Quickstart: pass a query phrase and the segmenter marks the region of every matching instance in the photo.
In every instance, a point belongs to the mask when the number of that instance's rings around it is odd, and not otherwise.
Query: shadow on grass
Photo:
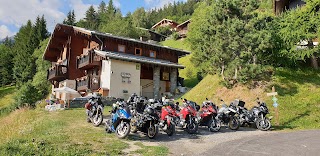
[[[309,110],[308,110],[303,113],[301,113],[285,122],[281,125],[277,126],[273,126],[274,129],[277,130],[292,129],[294,129],[298,127],[296,126],[291,126],[290,124],[300,119],[306,117],[304,116],[309,116],[311,111]]]

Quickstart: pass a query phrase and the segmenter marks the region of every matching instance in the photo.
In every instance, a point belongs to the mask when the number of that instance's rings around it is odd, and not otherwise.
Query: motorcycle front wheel
[[[168,125],[167,131],[166,129],[166,132],[168,136],[172,136],[174,134],[175,130],[175,126],[172,122],[169,127]]]
[[[186,126],[186,129],[189,134],[193,134],[197,132],[198,128],[198,125],[192,118],[190,122],[189,120]]]
[[[151,139],[155,138],[156,134],[157,136],[158,129],[157,131],[157,126],[155,126],[154,124],[150,126],[147,131],[147,136]]]
[[[209,127],[209,131],[214,132],[218,132],[221,128],[221,122],[218,120],[213,119],[209,122],[208,129]]]
[[[267,118],[263,119],[259,119],[256,121],[256,125],[259,130],[266,131],[270,129],[271,127],[271,123],[269,119]]]
[[[122,139],[128,136],[130,132],[130,123],[125,121],[121,121],[121,122],[116,128],[116,134],[118,138]]]
[[[240,123],[237,117],[233,116],[233,118],[232,116],[228,124],[228,125],[231,130],[238,130],[240,126]]]
[[[96,114],[92,119],[93,126],[97,127],[101,124],[103,120],[103,116],[101,112],[97,114]]]

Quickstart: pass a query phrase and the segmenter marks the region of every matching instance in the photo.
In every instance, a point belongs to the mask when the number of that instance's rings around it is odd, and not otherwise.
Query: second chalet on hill
[[[178,64],[178,58],[189,54],[189,52],[138,40],[92,31],[82,28],[61,24],[57,24],[53,32],[44,54],[44,59],[51,62],[52,66],[48,71],[48,79],[52,84],[54,89],[65,86],[77,90],[80,94],[85,94],[88,89],[99,92],[104,96],[109,96],[119,98],[127,98],[133,93],[150,98],[159,99],[161,94],[169,92],[174,93],[177,87],[178,70],[185,67]],[[63,95],[56,94],[57,98],[64,99]]]

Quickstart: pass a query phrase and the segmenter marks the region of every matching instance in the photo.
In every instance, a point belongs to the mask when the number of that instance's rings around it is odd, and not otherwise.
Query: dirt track
[[[169,138],[165,132],[161,131],[154,140],[149,139],[148,137],[140,133],[136,134],[131,134],[130,140],[142,141],[144,145],[148,145],[152,146],[159,145],[166,145],[169,149],[169,155],[176,156],[181,156],[181,155],[185,156],[198,155],[213,148],[216,145],[235,140],[255,136],[259,136],[267,134],[274,133],[270,131],[260,131],[253,128],[240,127],[239,131],[234,131],[227,129],[224,127],[221,128],[220,132],[209,132],[207,128],[201,126],[197,134],[189,134],[183,130],[178,128],[175,134]]]

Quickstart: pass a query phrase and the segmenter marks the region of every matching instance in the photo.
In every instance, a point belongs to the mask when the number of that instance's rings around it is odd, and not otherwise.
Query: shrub
[[[172,36],[174,40],[178,40],[179,38],[179,33],[178,32],[174,32],[172,35]]]
[[[41,99],[41,93],[40,95],[38,91],[31,83],[31,81],[26,82],[28,83],[23,84],[17,93],[15,97],[15,102],[16,106],[21,107],[28,105],[32,107],[35,107],[35,102],[40,99]]]

